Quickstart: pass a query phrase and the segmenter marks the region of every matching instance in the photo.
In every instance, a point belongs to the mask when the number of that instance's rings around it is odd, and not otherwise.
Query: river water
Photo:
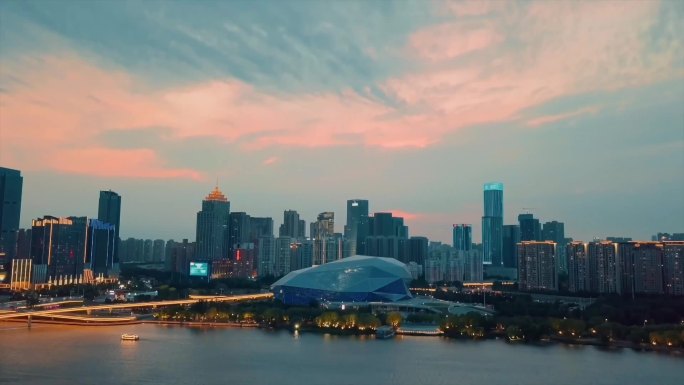
[[[347,385],[365,384],[414,385],[569,384],[594,384],[647,385],[684,384],[684,358],[666,354],[627,350],[605,350],[588,346],[506,344],[502,341],[458,341],[435,337],[398,337],[390,340],[376,340],[372,337],[341,336],[307,333],[296,335],[286,331],[271,331],[252,329],[200,329],[151,325],[88,327],[35,325],[29,330],[17,324],[0,324],[0,384],[193,384],[281,384],[304,385],[308,384]],[[134,333],[142,337],[140,341],[120,341],[121,333]]]

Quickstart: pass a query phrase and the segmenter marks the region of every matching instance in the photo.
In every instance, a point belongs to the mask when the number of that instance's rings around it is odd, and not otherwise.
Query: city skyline
[[[284,210],[295,209],[308,224],[322,212],[336,212],[336,232],[343,232],[347,199],[368,199],[369,213],[390,212],[405,219],[411,234],[451,244],[453,223],[473,224],[473,241],[481,240],[482,185],[491,180],[505,184],[503,225],[517,224],[516,218],[528,208],[542,222],[563,221],[567,236],[589,241],[594,237],[623,236],[646,240],[658,232],[682,232],[684,213],[684,117],[681,113],[684,91],[682,48],[684,6],[679,2],[590,2],[478,3],[407,2],[402,4],[289,2],[285,7],[272,3],[257,12],[241,3],[212,3],[212,10],[194,9],[195,17],[188,16],[186,2],[97,3],[93,2],[0,2],[0,166],[21,170],[23,181],[21,229],[45,215],[97,217],[97,192],[110,189],[122,195],[121,237],[193,239],[199,202],[213,187],[216,176],[234,211],[273,218],[277,229]]]

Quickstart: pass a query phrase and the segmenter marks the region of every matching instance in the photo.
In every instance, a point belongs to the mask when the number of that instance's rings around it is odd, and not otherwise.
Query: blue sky
[[[112,189],[123,194],[122,237],[194,238],[195,214],[217,177],[234,210],[281,220],[283,209],[296,209],[310,222],[320,211],[336,211],[336,231],[342,231],[346,198],[369,198],[371,211],[392,211],[406,215],[412,234],[448,242],[452,223],[472,223],[478,240],[482,210],[482,183],[501,180],[505,185],[505,223],[514,223],[521,210],[528,207],[543,221],[566,221],[566,232],[578,240],[617,235],[644,239],[659,231],[684,232],[684,4],[676,1],[589,2],[265,1],[137,1],[8,1],[0,2],[0,165],[21,169],[25,177],[22,226],[41,215],[95,215],[99,189]]]

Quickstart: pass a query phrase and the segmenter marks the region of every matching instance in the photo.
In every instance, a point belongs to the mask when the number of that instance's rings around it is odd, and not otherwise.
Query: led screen
[[[208,276],[208,263],[206,262],[190,262],[190,276],[199,276],[204,277]]]

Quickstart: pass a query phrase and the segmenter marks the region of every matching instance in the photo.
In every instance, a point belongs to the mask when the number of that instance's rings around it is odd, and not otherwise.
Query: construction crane
[[[530,207],[523,207],[522,210],[525,211],[526,214],[529,214],[531,210],[534,210],[538,208]]]

